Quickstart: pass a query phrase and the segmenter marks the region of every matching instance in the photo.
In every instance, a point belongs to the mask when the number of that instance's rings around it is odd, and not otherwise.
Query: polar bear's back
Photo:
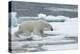
[[[22,22],[19,26],[19,31],[24,32],[33,32],[33,30],[38,30],[38,31],[42,30],[46,27],[48,27],[48,22],[44,20],[30,20]]]
[[[28,31],[32,32],[33,30],[34,29],[38,27],[40,27],[40,23],[36,20],[28,20],[30,21],[25,21],[20,24],[20,30],[25,32]]]

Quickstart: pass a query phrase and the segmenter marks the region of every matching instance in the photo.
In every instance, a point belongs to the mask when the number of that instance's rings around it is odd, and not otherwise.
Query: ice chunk
[[[46,14],[43,14],[42,13],[38,14],[38,17],[41,18],[45,18],[46,16]]]
[[[42,40],[42,37],[37,35],[32,35],[32,39],[35,40]]]
[[[78,47],[77,46],[79,45],[75,44],[66,44],[68,45],[64,44],[66,45],[60,44],[62,45],[44,45],[42,48],[52,51],[50,50],[64,50],[73,49],[77,49]]]

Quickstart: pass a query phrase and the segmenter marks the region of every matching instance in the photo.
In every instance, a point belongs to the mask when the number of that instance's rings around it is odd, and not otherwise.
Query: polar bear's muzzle
[[[51,26],[50,30],[53,31],[53,28]]]

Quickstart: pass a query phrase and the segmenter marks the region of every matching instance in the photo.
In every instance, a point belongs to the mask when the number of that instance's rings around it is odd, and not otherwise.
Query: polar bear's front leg
[[[31,32],[29,31],[24,32],[26,33],[26,36],[30,36],[31,34]]]
[[[44,37],[44,35],[43,30],[37,29],[37,28],[33,30],[33,34],[38,35]]]
[[[41,37],[42,35],[44,37],[45,36],[43,32],[43,30],[40,30]]]
[[[43,29],[42,31],[41,29],[40,32],[42,37],[47,37],[44,33]]]
[[[41,36],[41,33],[39,29],[35,28],[33,31],[34,36],[35,35],[37,35]]]

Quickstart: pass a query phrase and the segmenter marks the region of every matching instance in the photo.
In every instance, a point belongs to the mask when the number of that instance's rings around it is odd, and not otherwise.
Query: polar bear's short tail
[[[19,34],[23,33],[21,31],[21,26],[19,26],[19,27],[15,33],[16,36],[19,37]]]

